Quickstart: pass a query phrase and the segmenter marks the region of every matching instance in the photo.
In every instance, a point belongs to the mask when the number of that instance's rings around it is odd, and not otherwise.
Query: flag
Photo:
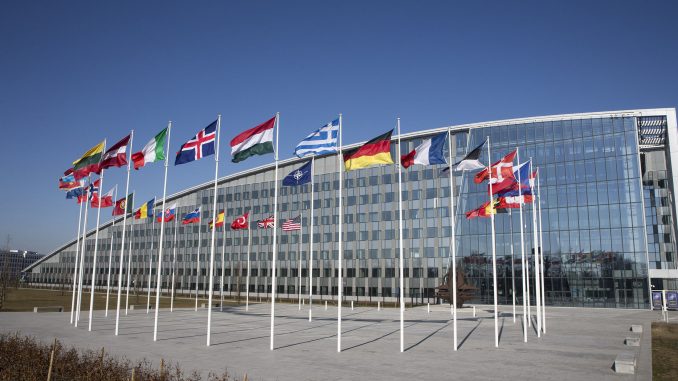
[[[305,184],[310,182],[311,178],[312,162],[308,161],[307,163],[295,170],[288,174],[283,180],[282,185],[285,186],[295,186]]]
[[[446,131],[424,141],[412,151],[407,154],[401,156],[401,164],[405,169],[414,164],[428,165],[439,164],[444,164],[446,163],[443,152],[443,148],[448,134]]]
[[[98,197],[100,183],[100,179],[98,179],[93,182],[89,184],[88,191],[90,201],[91,200],[95,197]]]
[[[126,212],[127,213],[132,213],[133,209],[133,193],[124,198],[116,201],[112,214],[114,216],[122,215]]]
[[[514,178],[505,180],[501,183],[496,185],[502,189],[495,191],[493,186],[493,193],[503,196],[518,196],[521,194],[525,195],[528,194],[532,195],[531,181],[529,169],[530,169],[530,162],[529,160],[516,167],[513,174]],[[520,182],[522,186],[519,185],[518,178],[520,178]],[[508,180],[509,184],[507,187],[505,184]]]
[[[490,182],[495,183],[499,183],[507,178],[513,177],[513,161],[517,151],[514,151],[508,154],[504,157],[492,165],[490,170],[492,174]],[[475,175],[474,182],[478,184],[488,179],[489,175],[488,169],[480,172]]]
[[[275,221],[273,216],[269,216],[269,217],[259,221],[258,222],[257,224],[259,228],[274,228],[275,226]]]
[[[478,217],[489,217],[493,214],[497,213],[498,200],[493,200],[492,204],[494,204],[494,209],[490,204],[490,200],[481,205],[479,208],[466,212],[466,219],[470,219]]]
[[[176,210],[177,204],[175,203],[168,207],[160,217],[159,215],[156,219],[157,222],[162,222],[164,218],[164,222],[169,222],[175,219],[176,215]]]
[[[134,219],[140,219],[145,218],[143,219],[152,218],[153,216],[153,210],[155,202],[155,199],[152,199],[146,203],[141,205],[138,209],[135,210],[134,215]]]
[[[230,144],[232,152],[232,162],[236,163],[244,160],[253,155],[261,155],[273,152],[273,130],[275,125],[276,117],[274,117],[257,126],[242,132],[231,140]]]
[[[516,208],[520,208],[521,201],[522,199],[522,204],[531,203],[533,202],[533,196],[530,194],[524,194],[521,196],[503,196],[498,198],[498,202],[497,209]]]
[[[126,150],[130,139],[130,135],[128,135],[122,139],[106,151],[101,160],[100,164],[99,164],[95,173],[100,174],[101,170],[112,167],[121,167],[127,164],[127,157]]]
[[[232,221],[231,228],[232,230],[247,229],[248,227],[248,218],[249,212],[247,212],[242,216],[237,217],[233,222]]]
[[[71,168],[70,168],[64,172],[64,176],[67,176],[72,175],[76,181],[85,178],[89,173],[88,168],[84,168],[76,171],[72,166]]]
[[[368,167],[373,165],[386,164],[394,164],[390,152],[391,137],[393,130],[390,131],[372,139],[359,147],[345,152],[344,155],[345,167],[347,171]]]
[[[214,220],[210,220],[208,224],[210,229],[212,229],[214,228],[214,224],[218,229],[218,227],[222,227],[224,224],[224,211],[222,211],[217,214],[216,224],[212,221]]]
[[[282,230],[285,231],[292,231],[301,230],[301,215],[300,215],[296,217],[295,218],[286,220],[282,225]]]
[[[59,188],[60,190],[69,191],[77,188],[81,188],[84,187],[84,181],[82,180],[75,180],[74,176],[72,174],[70,175],[61,177],[59,180]]]
[[[93,194],[91,204],[91,208],[105,208],[113,206],[113,195],[115,190],[117,186],[110,190],[104,195],[100,198],[98,193]]]
[[[183,219],[182,220],[182,225],[185,225],[193,223],[199,223],[200,221],[200,216],[201,210],[202,209],[198,208],[193,211],[185,215]]]
[[[73,162],[73,171],[77,173],[76,179],[81,178],[86,176],[90,173],[96,171],[101,160],[102,154],[104,149],[105,141],[103,141],[90,149],[78,159]]]
[[[300,142],[295,148],[294,155],[301,158],[310,155],[318,155],[337,152],[337,143],[339,124],[339,119],[335,119],[335,120],[320,128],[309,135]]]
[[[198,160],[215,153],[217,119],[205,128],[201,130],[191,139],[182,145],[177,153],[175,161],[175,165],[182,164]]]
[[[67,190],[66,197],[68,199],[73,199],[73,198],[77,197],[78,199],[86,193],[85,189],[82,187],[77,187],[79,188],[74,188],[68,191]]]
[[[165,156],[164,147],[166,142],[167,128],[165,128],[146,144],[142,150],[133,154],[132,159],[134,165],[134,169],[137,170],[149,163],[164,160]]]
[[[485,167],[479,160],[485,141],[483,141],[480,145],[467,154],[462,160],[458,162],[453,165],[456,171],[468,171],[485,168]]]

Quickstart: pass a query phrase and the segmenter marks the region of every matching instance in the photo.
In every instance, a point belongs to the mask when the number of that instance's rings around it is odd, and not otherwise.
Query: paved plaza
[[[0,313],[0,331],[33,335],[48,343],[55,336],[68,345],[99,350],[104,346],[107,352],[133,359],[145,358],[158,365],[161,358],[179,363],[184,370],[211,370],[219,372],[226,368],[232,374],[241,378],[246,372],[250,380],[478,380],[498,379],[549,380],[651,380],[650,322],[660,319],[659,313],[643,310],[556,308],[547,308],[547,333],[538,339],[533,325],[528,332],[528,343],[523,342],[520,315],[514,324],[510,306],[501,306],[499,349],[494,348],[494,327],[491,306],[478,306],[475,318],[471,309],[467,307],[458,312],[459,350],[455,353],[452,346],[452,321],[448,306],[432,306],[430,315],[426,306],[407,310],[405,325],[405,353],[399,353],[399,314],[397,309],[356,308],[344,307],[342,353],[336,353],[336,306],[314,305],[314,319],[309,323],[307,305],[299,311],[297,305],[277,304],[275,351],[269,351],[270,304],[252,304],[248,313],[243,306],[213,310],[212,347],[205,347],[207,310],[160,310],[159,341],[153,342],[153,313],[146,314],[145,310],[130,311],[130,315],[121,317],[120,337],[114,337],[115,313],[106,318],[103,311],[96,311],[92,332],[87,332],[87,312],[83,313],[79,329],[69,325],[69,313]],[[635,350],[638,360],[636,376],[615,374],[612,366],[617,353]],[[634,335],[629,330],[631,324],[643,324],[641,347],[625,347],[624,338]]]

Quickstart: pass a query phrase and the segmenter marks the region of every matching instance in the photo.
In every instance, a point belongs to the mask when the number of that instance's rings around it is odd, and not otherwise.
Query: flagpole
[[[339,185],[339,201],[338,205],[339,209],[339,225],[338,230],[339,236],[338,243],[339,261],[338,284],[338,317],[337,338],[338,336],[337,345],[337,352],[341,352],[342,314],[343,290],[343,228],[343,172],[342,165],[343,159],[342,144],[343,146],[342,137],[342,115],[340,112],[339,117],[339,153],[337,157],[338,159]]]
[[[76,238],[76,253],[74,262],[73,281],[72,304],[71,302],[70,324],[73,324],[74,320],[74,315],[75,305],[77,290],[78,268],[78,262],[80,250],[80,236],[82,217],[82,202],[79,202],[79,208],[78,231]],[[85,194],[85,203],[87,198]],[[77,201],[77,195],[76,198]]]
[[[449,172],[450,190],[450,205],[451,227],[451,243],[452,265],[452,294],[453,316],[453,348],[456,352],[458,348],[457,312],[457,295],[456,260],[456,236],[455,223],[454,194],[454,187],[453,180],[454,170],[452,167],[453,163],[452,148],[452,137],[451,130],[448,126],[448,160],[450,168]],[[448,290],[450,289],[450,285],[448,285]]]
[[[279,133],[279,121],[280,117],[279,112],[276,115],[276,145],[274,154],[275,163],[274,186],[274,212],[273,241],[272,274],[272,288],[271,311],[270,342],[270,350],[274,350],[274,333],[275,311],[275,306],[276,286],[277,282],[276,278],[277,276],[276,272],[277,252],[277,235],[276,231],[278,222],[277,213],[278,183],[278,161],[279,157],[278,153]]]
[[[150,295],[151,291],[152,271],[153,263],[152,259],[153,259],[154,246],[155,236],[154,238],[155,230],[155,204],[156,198],[154,195],[153,202],[154,200],[153,210],[150,212],[152,216],[151,243],[151,247],[149,257],[149,264],[147,294],[147,309],[146,313],[149,314],[150,310]],[[148,209],[146,213],[149,213]]]
[[[131,263],[132,252],[133,232],[134,222],[132,221],[130,225],[130,240],[128,250],[128,260],[127,273],[126,292],[126,296],[125,315],[129,314],[128,313],[129,301],[129,295],[131,279],[131,269],[132,261]]]
[[[298,253],[298,258],[297,256],[298,264],[298,310],[301,311],[301,294],[302,296],[301,289],[301,272],[302,268],[301,264],[302,256],[303,224],[303,201],[300,214],[300,228],[299,232]]]
[[[513,317],[513,323],[515,324],[516,320],[515,287],[515,283],[514,260],[514,245],[513,234],[512,213],[509,207],[509,215],[511,243],[510,242],[511,254],[511,265],[512,295]]]
[[[124,250],[126,225],[128,205],[127,204],[128,200],[129,184],[131,165],[131,158],[134,134],[134,130],[132,130],[130,134],[129,153],[129,159],[127,165],[127,175],[125,192],[124,196],[125,198],[123,210],[123,225],[121,241],[120,257],[120,261],[118,279],[118,289],[116,313],[115,335],[117,336],[119,332],[119,323],[120,309],[122,286],[122,281],[124,265]],[[128,267],[128,274],[130,271]],[[131,236],[130,241],[131,243]]]
[[[312,320],[312,311],[313,289],[313,235],[314,205],[314,165],[315,155],[313,155],[311,159],[311,179],[310,202],[309,242],[309,261],[307,267],[308,267],[309,289],[309,322],[313,321]]]
[[[494,317],[495,335],[495,347],[499,347],[498,309],[497,300],[497,285],[496,262],[496,250],[495,227],[495,213],[496,211],[494,203],[492,188],[492,175],[491,164],[490,164],[489,171],[489,179],[490,205],[491,227],[492,258],[493,274]],[[491,163],[490,148],[490,140],[488,135],[487,140],[488,147],[487,151],[488,155],[488,162]]]
[[[172,122],[169,120],[167,129],[166,156],[165,154],[164,173],[163,196],[161,211],[161,217],[160,234],[156,284],[156,304],[155,309],[154,332],[154,336],[153,340],[157,341],[158,320],[161,289],[162,273],[162,262],[163,258],[164,236],[165,214],[166,196],[167,180],[168,168],[169,150],[171,135]],[[154,220],[155,222],[155,215]]]
[[[221,263],[221,268],[220,289],[220,311],[223,311],[224,293],[224,289],[225,255],[225,245],[226,235],[225,214],[224,217],[224,226],[222,226],[223,233],[222,236],[222,240]]]
[[[524,342],[527,342],[527,329],[528,325],[527,310],[527,305],[529,298],[529,293],[526,297],[526,263],[525,259],[524,236],[523,207],[521,173],[519,166],[518,176],[519,209],[521,254],[521,277],[522,285],[523,307],[523,338]],[[520,167],[520,163],[519,148],[516,148],[516,158]]]
[[[93,260],[92,265],[92,274],[90,296],[90,307],[88,327],[88,331],[92,330],[93,311],[94,299],[95,284],[96,274],[96,269],[98,249],[98,238],[100,218],[101,202],[101,195],[103,191],[104,179],[104,169],[101,169],[99,189],[98,193],[99,201],[99,206],[97,209],[97,219],[95,231],[95,244]],[[106,140],[104,140],[104,153],[106,149]]]
[[[542,316],[542,330],[545,335],[546,332],[546,323],[545,310],[546,300],[545,296],[544,267],[543,242],[543,229],[542,224],[541,203],[540,180],[541,174],[538,167],[537,170],[537,195],[539,218],[539,234],[540,248],[539,252],[540,262],[540,266],[542,302],[542,308],[541,312]]]
[[[541,316],[540,312],[541,306],[541,292],[539,272],[539,253],[538,255],[539,248],[537,226],[537,214],[534,196],[533,195],[532,208],[532,219],[533,241],[534,252],[535,280],[536,309],[537,311],[537,338],[541,337]],[[532,167],[532,159],[530,156],[530,178],[533,172]],[[534,194],[534,190],[532,188],[532,184],[530,184],[532,194]]]
[[[213,223],[211,249],[210,257],[209,278],[208,312],[207,333],[206,345],[210,347],[211,333],[212,303],[213,297],[214,270],[215,250],[216,227],[217,221],[217,196],[219,157],[219,142],[221,115],[218,115],[217,124],[216,144],[215,155],[215,173],[213,199],[213,215],[212,219]]]
[[[112,261],[113,249],[113,245],[115,221],[115,216],[113,216],[112,221],[112,226],[110,230],[111,237],[109,257],[109,262],[107,276],[107,289],[106,298],[105,317],[109,316],[108,315],[108,310],[110,291],[111,279]],[[117,200],[117,184],[114,193],[114,200]]]
[[[404,352],[404,313],[405,309],[404,300],[404,269],[403,271],[404,264],[403,241],[403,225],[402,202],[402,165],[399,160],[397,165],[398,169],[398,181],[399,203],[398,209],[399,213],[399,278],[400,314],[400,352]],[[396,156],[400,161],[401,153],[401,138],[400,119],[398,116],[397,121],[397,130],[398,138],[397,142],[398,150]]]
[[[248,240],[247,255],[247,268],[246,281],[247,285],[246,292],[246,311],[250,310],[249,309],[249,296],[250,274],[250,261],[251,239],[251,230],[250,232],[251,225],[249,219],[249,214],[246,220],[247,226],[247,236]],[[231,273],[233,270],[231,265],[231,267]]]
[[[88,191],[85,197],[85,210],[81,243],[82,245],[80,251],[80,260],[78,284],[77,309],[75,323],[75,327],[78,327],[78,323],[80,319],[81,308],[82,304],[83,281],[84,271],[84,258],[86,251],[87,226],[89,199],[91,196],[91,191]],[[88,180],[88,188],[91,184],[91,174]]]
[[[199,231],[198,247],[197,260],[196,283],[195,294],[195,309],[193,310],[197,311],[198,305],[199,284],[200,276],[200,261],[201,239],[201,230],[202,214],[202,210],[200,210],[200,219],[198,223]]]
[[[175,220],[173,246],[173,260],[172,264],[171,291],[170,308],[170,312],[173,312],[175,293],[175,279],[177,259],[177,255],[176,251],[177,245],[177,237],[178,215],[178,208],[176,209],[174,220]]]

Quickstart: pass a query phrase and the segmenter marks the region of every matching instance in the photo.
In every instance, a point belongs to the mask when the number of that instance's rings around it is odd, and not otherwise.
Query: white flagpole
[[[107,291],[106,296],[105,317],[109,316],[108,315],[108,309],[110,293],[111,278],[112,262],[113,251],[114,233],[115,220],[115,216],[113,216],[112,221],[112,226],[110,230],[111,239],[110,243],[109,262],[107,276]],[[117,184],[114,193],[114,200],[117,200]]]
[[[211,242],[210,264],[209,271],[209,283],[208,306],[207,333],[206,345],[210,347],[211,333],[212,303],[213,297],[214,270],[215,254],[215,244],[217,224],[217,202],[218,196],[217,196],[219,156],[219,140],[221,115],[218,115],[216,137],[215,162],[215,173],[213,199],[213,215],[212,219],[213,223]]]
[[[173,312],[175,292],[175,279],[177,259],[177,254],[176,250],[177,246],[177,237],[178,215],[178,208],[176,209],[174,219],[175,219],[173,247],[173,260],[172,264],[171,291],[170,308],[170,312]]]
[[[514,260],[514,247],[513,234],[512,213],[510,207],[508,210],[509,214],[510,230],[511,241],[510,245],[511,259],[511,271],[512,289],[511,287],[512,293],[513,321],[514,325],[516,321],[516,311],[515,288],[515,283]]]
[[[545,293],[544,270],[543,240],[543,233],[541,208],[540,189],[540,180],[541,174],[538,167],[537,169],[537,201],[539,217],[539,236],[540,248],[539,253],[540,263],[540,267],[542,302],[542,308],[541,312],[542,316],[542,332],[546,334],[546,325],[545,308],[546,302]]]
[[[452,277],[452,286],[451,284],[453,311],[453,348],[456,352],[458,348],[457,311],[457,300],[456,255],[456,237],[455,222],[454,193],[453,175],[454,175],[452,148],[452,137],[451,130],[448,126],[448,160],[449,164],[450,200],[451,232]],[[448,289],[450,289],[450,285],[448,285]]]
[[[399,214],[399,281],[400,311],[400,352],[404,352],[404,313],[405,309],[404,290],[404,263],[403,240],[403,234],[402,191],[402,166],[400,162],[401,152],[401,138],[400,119],[398,116],[397,121],[397,130],[398,138],[397,142],[398,148],[396,156],[397,156],[398,178],[399,206],[398,208]]]
[[[522,190],[522,186],[519,186],[519,206],[520,228],[521,259],[521,275],[522,285],[523,307],[523,336],[524,342],[527,342],[528,313],[527,306],[529,299],[529,294],[526,294],[526,262],[525,258],[524,235],[523,209]],[[516,148],[516,158],[519,166],[520,164],[519,148]],[[518,183],[521,184],[520,169],[518,172]]]
[[[297,258],[298,264],[298,275],[297,279],[298,287],[298,310],[301,311],[301,302],[302,298],[301,287],[301,272],[302,268],[301,264],[302,256],[303,224],[303,201],[302,206],[300,213],[300,224],[301,226],[299,231],[298,254]]]
[[[202,210],[200,210],[200,219],[198,223],[199,231],[198,243],[197,264],[196,276],[195,297],[195,311],[197,311],[198,305],[199,284],[200,276],[200,262],[201,240],[201,230],[202,214]]]
[[[88,327],[88,331],[92,331],[93,310],[95,289],[96,269],[98,249],[98,238],[100,218],[101,202],[101,196],[103,191],[104,179],[104,169],[102,169],[100,176],[100,182],[98,195],[99,199],[99,206],[97,209],[97,219],[95,231],[95,244],[93,260],[92,265],[92,274],[90,296],[90,307]],[[106,141],[104,141],[104,153],[106,149]]]
[[[249,218],[249,213],[247,219],[247,236],[248,240],[247,255],[247,263],[246,286],[246,311],[250,310],[249,309],[249,295],[250,275],[251,270],[250,267],[250,261],[251,239],[251,235],[250,228],[251,226]],[[233,270],[231,265],[231,267],[231,273]],[[231,256],[232,258],[232,253]]]
[[[128,313],[129,303],[129,295],[131,280],[131,274],[132,270],[131,267],[132,263],[131,261],[132,257],[132,253],[133,233],[134,221],[130,225],[130,240],[128,250],[128,256],[127,275],[126,290],[125,315],[129,314]]]
[[[76,309],[77,309],[75,321],[75,327],[78,327],[78,323],[80,319],[81,308],[82,304],[83,281],[84,273],[84,258],[86,251],[87,225],[89,201],[91,193],[88,189],[85,199],[85,207],[82,237],[81,241],[80,258],[79,272],[78,283],[78,290],[77,303]],[[89,177],[88,186],[91,184],[91,174]]]
[[[153,210],[146,212],[151,214],[152,216],[151,242],[151,247],[149,257],[149,264],[147,294],[147,315],[150,311],[150,302],[151,286],[152,274],[153,260],[154,244],[155,236],[154,238],[155,228],[155,222],[156,218],[155,213],[155,205],[156,199],[155,195],[153,199],[154,203]]]
[[[169,150],[171,135],[172,122],[169,120],[167,130],[167,143],[164,167],[163,202],[162,200],[160,234],[159,244],[159,248],[157,269],[156,286],[156,295],[154,327],[154,333],[153,340],[157,341],[158,322],[162,275],[162,264],[163,258],[164,236],[165,214],[166,198],[166,191],[168,168]],[[155,215],[154,220],[155,222]]]
[[[74,262],[73,281],[72,304],[71,302],[70,324],[73,324],[74,320],[74,315],[75,305],[77,290],[78,268],[78,264],[80,249],[80,236],[82,217],[82,206],[83,202],[79,202],[79,209],[78,232],[76,238],[76,253]],[[88,196],[85,195],[85,203]]]
[[[221,262],[221,266],[220,289],[220,311],[223,311],[224,295],[224,286],[225,264],[225,248],[226,232],[226,228],[225,215],[224,217],[224,226],[222,226],[223,233],[222,236],[222,241]]]
[[[312,320],[312,312],[313,290],[313,238],[314,200],[314,166],[315,154],[311,158],[311,180],[310,203],[310,211],[309,234],[309,259],[307,267],[308,267],[309,289],[309,322],[313,321]]]
[[[342,114],[339,114],[339,153],[337,157],[338,159],[339,187],[339,201],[338,205],[339,209],[339,224],[338,231],[339,235],[338,244],[339,264],[338,281],[338,317],[337,338],[338,336],[337,345],[337,352],[341,352],[342,314],[343,290],[343,229],[343,197],[342,193],[343,187],[343,173],[342,130]]]
[[[539,270],[539,257],[538,252],[539,250],[537,218],[536,201],[533,195],[532,210],[532,219],[533,241],[534,252],[535,280],[536,309],[537,311],[537,337],[541,337],[541,315],[540,311],[541,307],[541,292]],[[532,159],[530,156],[530,177],[532,174]],[[532,194],[534,194],[534,190],[531,188]]]
[[[75,320],[75,327],[78,327],[78,323],[80,319],[81,308],[82,304],[82,300],[84,269],[84,258],[86,251],[87,225],[88,211],[89,203],[91,195],[91,191],[88,190],[85,199],[85,210],[81,243],[82,245],[80,251],[80,263],[79,267],[78,288],[77,304],[76,308],[77,310]],[[88,186],[91,184],[91,174],[89,177]]]
[[[126,186],[124,196],[125,199],[123,209],[123,225],[121,241],[119,273],[118,276],[118,288],[116,312],[115,335],[119,335],[119,324],[122,284],[124,265],[124,251],[127,215],[128,204],[127,206],[129,187],[129,182],[131,170],[131,161],[134,133],[133,129],[130,134],[129,152],[128,157]],[[131,272],[128,265],[128,273]],[[130,237],[130,243],[131,241],[131,235]],[[131,252],[130,255],[131,260]]]
[[[270,350],[274,350],[274,333],[275,311],[275,306],[276,286],[277,282],[276,278],[277,276],[276,272],[277,252],[277,235],[276,231],[278,223],[277,212],[278,182],[278,153],[279,131],[279,113],[276,113],[276,146],[274,154],[275,158],[274,192],[274,211],[273,244],[272,271],[272,287],[271,310],[270,343]]]
[[[495,337],[495,347],[499,346],[498,310],[497,299],[497,285],[496,262],[496,251],[495,228],[495,215],[496,211],[492,191],[492,174],[491,165],[488,168],[490,174],[489,181],[490,205],[491,229],[492,238],[491,236],[492,250],[492,264],[494,296],[494,315]],[[491,163],[490,151],[490,140],[487,136],[488,151],[487,149],[488,157],[488,163]]]

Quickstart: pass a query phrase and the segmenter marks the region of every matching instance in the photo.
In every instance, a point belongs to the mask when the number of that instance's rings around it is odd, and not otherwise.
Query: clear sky
[[[678,4],[674,1],[241,1],[51,1],[7,0],[0,2],[0,134],[3,144],[0,208],[0,245],[9,233],[12,247],[47,253],[76,235],[78,206],[57,189],[57,179],[75,158],[105,137],[111,144],[135,129],[135,151],[173,120],[172,151],[222,113],[222,176],[272,161],[272,156],[256,157],[237,164],[230,163],[229,141],[236,134],[281,113],[281,158],[289,158],[298,140],[343,112],[345,144],[366,140],[394,126],[396,116],[401,117],[403,132],[463,123],[552,114],[653,107],[678,106]],[[170,168],[168,195],[213,178],[213,161],[204,161]],[[131,188],[136,190],[138,202],[162,193],[162,166],[157,162],[133,174]],[[104,191],[114,184],[124,185],[124,170],[118,169],[106,173]],[[102,221],[110,219],[110,209],[104,210]]]

